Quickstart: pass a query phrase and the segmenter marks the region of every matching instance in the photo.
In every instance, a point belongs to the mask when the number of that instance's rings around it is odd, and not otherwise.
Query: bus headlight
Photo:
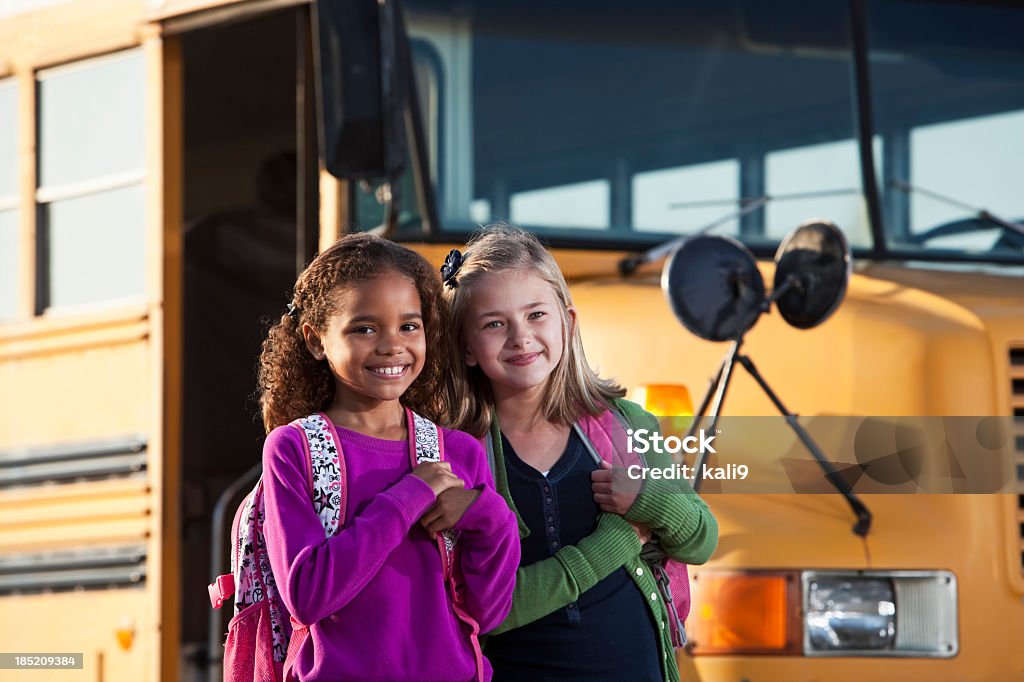
[[[801,573],[804,613],[804,654],[810,656],[952,657],[958,653],[959,645],[957,621],[957,585],[955,576],[949,571],[805,571]]]
[[[891,657],[946,658],[958,655],[959,647],[956,576],[946,570],[838,570],[708,569],[696,568],[691,575],[691,596],[694,607],[686,623],[691,655],[768,655],[824,657]]]
[[[807,593],[806,630],[808,643],[812,649],[818,651],[855,649],[872,650],[891,648],[895,633],[895,606],[892,585],[888,580],[860,578],[834,578],[820,577],[809,582]]]

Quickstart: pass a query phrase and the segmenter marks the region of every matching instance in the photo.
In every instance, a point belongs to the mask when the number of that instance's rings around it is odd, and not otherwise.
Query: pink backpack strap
[[[669,559],[654,542],[644,547],[641,557],[650,567],[667,612],[673,645],[678,648],[685,645],[685,632],[683,626],[690,603],[687,565]],[[585,445],[596,460],[603,460],[622,467],[627,467],[633,464],[645,465],[644,458],[640,454],[628,452],[627,443],[631,426],[623,414],[612,406],[598,416],[586,416],[575,425]]]
[[[624,468],[634,464],[644,465],[643,459],[639,454],[629,452],[628,443],[628,432],[631,428],[622,415],[614,407],[604,411],[598,416],[585,416],[574,426],[583,438],[585,444],[589,444],[593,448],[592,457],[595,453],[602,460]]]
[[[232,543],[229,559],[230,563],[230,573],[219,575],[208,587],[212,607],[219,610],[225,602],[236,594],[236,581],[235,576],[240,559],[239,554],[240,549],[238,541],[240,520],[245,509],[246,504],[241,504],[236,510],[233,518],[230,536]]]
[[[462,606],[462,599],[457,588],[457,565],[456,554],[458,533],[451,529],[446,529],[437,534],[436,538],[442,563],[443,573],[455,615],[470,628],[470,642],[473,649],[478,681],[483,682],[484,669],[482,649],[479,640],[479,624]],[[410,458],[413,467],[424,462],[444,462],[443,432],[438,425],[406,408]]]

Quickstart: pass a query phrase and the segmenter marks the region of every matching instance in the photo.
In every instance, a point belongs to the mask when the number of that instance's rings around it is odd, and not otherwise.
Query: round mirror
[[[725,237],[702,235],[685,240],[670,255],[663,269],[661,284],[675,315],[686,328],[699,337],[713,341],[723,341],[737,338],[753,326],[761,312],[765,299],[765,286],[753,256],[741,243]]]
[[[788,284],[788,288],[776,301],[777,308],[784,319],[795,328],[808,329],[820,324],[832,314],[843,298],[852,268],[848,245],[843,233],[836,225],[828,221],[816,219],[805,222],[792,231],[781,243],[775,258],[777,265],[773,287],[777,291]]]

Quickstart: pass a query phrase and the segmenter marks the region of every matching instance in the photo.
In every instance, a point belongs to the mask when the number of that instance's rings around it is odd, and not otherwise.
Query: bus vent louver
[[[1024,344],[1015,347],[1011,347],[1009,351],[1009,363],[1011,387],[1011,407],[1014,425],[1013,434],[1015,447],[1014,468],[1016,473],[1017,491],[1017,535],[1021,560],[1020,569],[1024,574]]]
[[[81,547],[47,552],[0,554],[0,596],[15,594],[27,594],[56,591],[144,585],[146,577],[146,548],[144,544],[108,547]]]
[[[0,490],[24,486],[131,477],[144,477],[148,468],[147,439],[139,435],[34,447],[24,447],[0,452]]]

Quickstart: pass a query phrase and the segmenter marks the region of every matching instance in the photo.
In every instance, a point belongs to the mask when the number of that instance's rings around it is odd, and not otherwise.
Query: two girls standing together
[[[564,279],[550,254],[529,233],[501,226],[487,229],[446,262],[444,285],[424,258],[399,245],[364,234],[347,236],[319,255],[299,277],[288,313],[270,331],[260,362],[261,406],[269,433],[264,452],[265,540],[280,597],[301,637],[293,636],[284,673],[291,679],[448,681],[491,680],[677,680],[666,608],[640,549],[654,537],[666,555],[688,563],[704,563],[717,543],[717,525],[702,501],[690,491],[639,495],[612,487],[611,453],[597,453],[589,437],[612,411],[635,427],[657,428],[655,418],[622,398],[624,392],[615,382],[597,377],[586,363],[576,316]],[[342,527],[328,538],[311,498],[310,462],[302,431],[288,424],[319,411],[334,428],[346,479]],[[413,462],[410,457],[423,437],[416,413],[457,430],[437,429],[442,461]]]

